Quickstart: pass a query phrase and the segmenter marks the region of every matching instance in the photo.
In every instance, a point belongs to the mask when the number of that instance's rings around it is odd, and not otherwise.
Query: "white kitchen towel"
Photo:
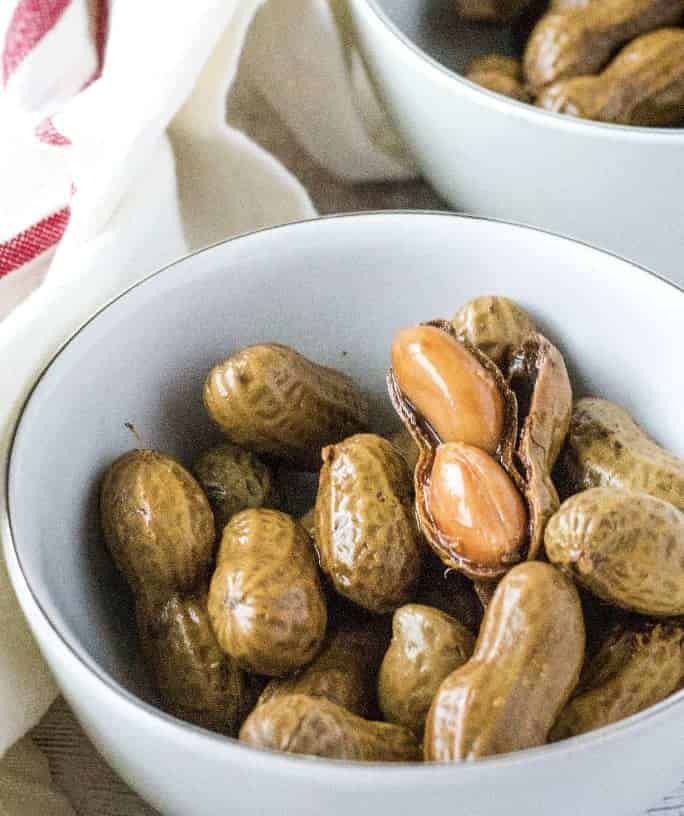
[[[249,79],[274,106],[312,156],[346,181],[410,177],[413,171],[372,92],[352,43],[344,3],[331,0],[195,0],[191,3],[148,0],[6,0],[0,4],[0,175],[0,485],[4,480],[10,434],[20,406],[36,376],[61,342],[97,308],[125,287],[189,250],[235,233],[316,214],[304,188],[279,162],[226,123],[226,100],[241,57]],[[0,756],[39,719],[56,692],[31,640],[0,563]],[[0,537],[6,541],[9,532],[4,495],[0,490]],[[249,52],[242,54],[250,25]]]

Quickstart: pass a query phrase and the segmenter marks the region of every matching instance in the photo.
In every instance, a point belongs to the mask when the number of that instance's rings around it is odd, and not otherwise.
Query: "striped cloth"
[[[316,214],[302,184],[262,147],[225,122],[238,62],[256,94],[268,101],[319,165],[349,182],[406,178],[414,173],[374,97],[350,38],[343,0],[198,0],[170,3],[166,0],[1,0],[0,7],[0,265],[0,482],[4,483],[11,432],[21,404],[40,369],[69,334],[99,306],[132,283],[185,252],[236,233]],[[66,816],[72,809],[52,788],[45,758],[23,735],[39,721],[57,693],[15,601],[0,557],[0,756],[0,816]],[[9,535],[4,493],[0,490],[0,540]]]
[[[58,148],[67,147],[71,141],[54,126],[51,115],[100,76],[103,64],[109,12],[107,0],[96,0],[92,6],[85,0],[19,0],[16,4],[8,3],[5,10],[4,42],[1,55],[1,77],[5,115],[2,120],[15,133],[13,112],[18,119],[15,145],[28,137],[20,129],[33,125],[33,136],[38,142]],[[65,171],[65,157],[56,154],[35,163],[26,155],[27,176],[20,187],[6,185],[0,224],[0,279],[17,270],[21,270],[21,280],[16,276],[2,284],[0,291],[0,318],[38,282],[69,222],[72,186]],[[13,164],[24,165],[23,156],[11,152],[5,158]]]
[[[80,247],[102,229],[125,195],[131,172],[156,145],[170,167],[158,169],[172,186],[180,185],[180,201],[171,195],[168,230],[178,233],[168,242],[173,251],[151,253],[153,266],[180,252],[236,232],[313,213],[305,192],[273,159],[225,126],[225,101],[249,27],[263,0],[210,0],[174,5],[154,0],[6,0],[0,7],[0,125],[10,147],[0,158],[0,170],[4,183],[0,189],[0,320],[45,277],[61,241],[72,230]],[[384,121],[354,49],[350,47],[344,10],[340,1],[290,0],[263,8],[243,58],[250,63],[254,86],[274,105],[312,154],[333,173],[350,180],[401,178],[412,172],[390,127],[377,126]],[[92,188],[108,188],[92,219],[78,216]],[[210,136],[217,151],[200,158],[197,148]],[[106,179],[108,152],[114,151],[111,173]],[[198,77],[205,93],[191,93]],[[220,220],[211,209],[215,204],[225,212]],[[240,201],[239,213],[228,205]],[[152,43],[144,33],[155,30]],[[123,183],[113,183],[114,170]]]

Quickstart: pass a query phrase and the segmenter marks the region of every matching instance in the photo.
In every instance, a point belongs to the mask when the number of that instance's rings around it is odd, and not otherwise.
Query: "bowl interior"
[[[67,644],[84,659],[132,692],[152,701],[144,670],[138,662],[130,596],[106,554],[99,527],[97,496],[102,472],[115,457],[138,444],[127,424],[131,424],[147,446],[158,447],[189,464],[197,452],[217,438],[202,408],[201,389],[207,370],[223,357],[248,344],[269,340],[290,344],[309,357],[352,374],[371,398],[374,429],[384,431],[397,426],[384,389],[390,339],[400,327],[435,317],[448,317],[464,300],[483,293],[508,294],[530,310],[543,329],[565,352],[577,393],[598,393],[622,403],[663,444],[684,455],[681,407],[684,402],[684,375],[678,352],[684,347],[683,292],[638,268],[580,244],[531,229],[447,214],[382,213],[332,218],[273,229],[219,245],[182,260],[124,294],[83,327],[48,367],[29,398],[18,427],[10,461],[9,504],[14,544],[29,585],[38,603]],[[311,496],[310,479],[293,483],[302,510]]]
[[[469,22],[458,18],[454,0],[413,0],[409,4],[403,0],[374,0],[375,4],[383,11],[391,22],[411,41],[432,58],[451,70],[463,74],[468,63],[476,56],[493,52],[516,56],[521,53],[524,41],[521,28]]]

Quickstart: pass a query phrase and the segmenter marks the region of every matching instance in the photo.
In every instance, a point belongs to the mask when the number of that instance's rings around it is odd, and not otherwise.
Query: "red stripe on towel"
[[[2,72],[3,84],[6,84],[11,75],[26,56],[55,25],[72,0],[20,0],[15,9],[10,21],[5,37],[5,42],[2,55]]]
[[[70,215],[70,208],[66,206],[19,233],[8,241],[0,244],[0,278],[34,259],[60,240],[67,226]]]

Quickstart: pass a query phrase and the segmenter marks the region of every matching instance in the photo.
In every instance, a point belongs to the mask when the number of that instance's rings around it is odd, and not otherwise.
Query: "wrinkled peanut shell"
[[[601,0],[601,2],[592,2],[585,6],[559,12],[553,10],[542,16],[531,34],[526,46],[523,61],[525,80],[530,87],[538,90],[557,81],[598,73],[608,62],[616,49],[643,34],[679,22],[684,15],[681,0]]]
[[[467,341],[501,367],[505,369],[510,353],[521,345],[527,336],[536,332],[536,327],[529,315],[520,307],[510,299],[499,296],[480,296],[465,303],[455,314],[452,323],[459,338]],[[505,73],[507,64],[510,63],[508,70],[521,71],[518,61],[498,55],[488,55],[471,64],[471,70],[478,72],[492,72],[498,63],[502,63],[497,69],[497,73]],[[485,67],[490,60],[492,64],[491,68]],[[518,72],[511,77],[518,80]]]
[[[603,486],[639,490],[669,502],[684,512],[684,461],[657,445],[634,421],[624,409],[607,400],[595,398],[582,398],[575,403],[566,444],[559,466],[567,492],[574,493],[593,487]]]
[[[223,444],[206,451],[197,459],[193,466],[193,472],[206,494],[214,512],[217,529],[220,533],[233,515],[245,509],[263,507],[275,507],[278,501],[271,471],[252,453],[230,444]]]
[[[684,680],[684,629],[680,623],[668,622],[654,625],[645,624],[625,630],[621,629],[607,640],[588,666],[577,693],[563,709],[550,735],[552,740],[559,740],[587,732],[630,716],[663,700],[679,688]]]
[[[123,573],[137,598],[164,600],[174,593],[190,592],[206,578],[214,546],[214,519],[206,497],[194,478],[175,460],[153,450],[133,450],[120,457],[108,469],[103,481],[100,496],[101,521],[107,546],[119,570]]]
[[[408,604],[395,611],[393,619],[393,639],[383,660],[378,677],[378,692],[380,707],[386,721],[404,726],[418,734],[422,733],[429,707],[441,683],[449,674],[468,660],[474,648],[475,640],[471,632],[458,621],[434,608],[417,604]]]
[[[462,761],[519,750],[544,744],[551,727],[576,686],[584,656],[585,636],[581,608],[577,592],[569,579],[548,563],[528,562],[512,569],[500,582],[485,615],[473,656],[443,681],[432,703],[425,726],[424,749],[426,760],[444,762]]]
[[[209,415],[232,442],[255,452],[284,460],[297,468],[313,471],[319,469],[321,449],[365,428],[368,420],[367,403],[352,380],[341,372],[315,364],[287,346],[275,344],[249,346],[211,369],[204,386],[204,402]]]
[[[599,487],[587,490],[566,500],[548,524],[545,536],[545,548],[550,561],[569,572],[575,580],[600,598],[625,609],[652,616],[674,616],[684,614],[684,513],[668,503],[642,492],[615,488]]]
[[[413,516],[411,480],[405,461],[391,443],[381,437],[369,434],[359,434],[324,450],[316,504],[316,541],[322,570],[326,573],[339,593],[371,612],[382,613],[393,610],[407,600],[413,591],[420,572],[421,562],[421,547]]]
[[[151,668],[164,706],[177,717],[209,729],[235,736],[242,721],[256,700],[252,686],[244,673],[219,647],[211,628],[207,611],[206,593],[183,598],[174,596],[160,606],[147,606],[143,601],[137,604],[136,610],[142,650]]]
[[[420,749],[412,732],[392,724],[368,721],[325,699],[296,694],[275,699],[258,706],[246,720],[240,731],[240,741],[255,747],[343,760],[371,762],[416,761],[420,759]]]
[[[233,517],[224,530],[218,555],[217,568],[211,580],[208,603],[209,616],[220,647],[244,669],[269,676],[282,676],[302,667],[312,660],[321,647],[327,623],[326,603],[319,578],[313,545],[305,530],[293,518],[275,510],[256,509],[243,511]]]

